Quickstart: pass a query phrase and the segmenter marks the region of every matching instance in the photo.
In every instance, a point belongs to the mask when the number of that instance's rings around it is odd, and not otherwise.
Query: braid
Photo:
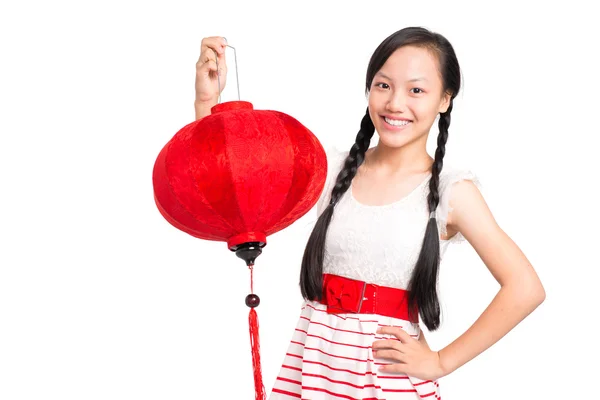
[[[364,162],[365,155],[375,130],[367,108],[367,111],[361,122],[361,127],[356,137],[355,143],[353,144],[345,161],[344,166],[337,176],[335,184],[332,191],[330,205],[335,205],[344,193],[349,189],[352,180],[355,176],[360,165]]]
[[[439,233],[435,217],[431,217],[428,221],[421,251],[409,284],[409,301],[411,314],[418,308],[425,325],[431,331],[438,329],[440,322],[440,307],[437,292],[437,282],[440,259],[440,250]],[[452,99],[446,112],[440,114],[438,126],[439,130],[437,141],[437,147],[432,168],[432,174],[429,184],[430,191],[427,200],[430,213],[436,210],[440,202],[439,189],[439,176],[442,170],[446,144],[448,137],[448,129],[451,121]]]
[[[300,286],[302,295],[305,299],[314,300],[322,300],[322,285],[323,265],[325,250],[325,241],[329,225],[333,215],[334,207],[349,188],[360,166],[364,161],[366,152],[369,147],[371,139],[374,135],[375,129],[367,107],[366,114],[362,119],[360,129],[341,170],[338,174],[332,190],[330,203],[320,215],[310,236],[303,256],[300,277]]]
[[[439,175],[443,167],[443,160],[445,153],[445,148],[448,137],[448,130],[451,120],[452,101],[451,101],[448,109],[445,113],[441,113],[438,121],[439,132],[437,140],[437,148],[435,153],[434,162],[432,166],[432,176],[429,185],[430,193],[428,197],[428,204],[430,212],[435,211],[439,203],[439,195],[438,191],[439,185]]]

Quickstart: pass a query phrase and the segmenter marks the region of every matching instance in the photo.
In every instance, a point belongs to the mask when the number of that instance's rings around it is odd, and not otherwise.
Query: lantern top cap
[[[253,104],[249,102],[245,101],[231,101],[222,103],[216,105],[211,108],[211,114],[222,112],[240,110],[253,110]]]

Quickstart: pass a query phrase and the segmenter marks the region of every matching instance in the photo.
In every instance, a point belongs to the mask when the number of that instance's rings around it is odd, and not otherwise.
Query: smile
[[[405,120],[401,120],[391,119],[384,117],[383,116],[384,121],[388,124],[395,127],[402,127],[407,125],[411,123],[411,121]]]

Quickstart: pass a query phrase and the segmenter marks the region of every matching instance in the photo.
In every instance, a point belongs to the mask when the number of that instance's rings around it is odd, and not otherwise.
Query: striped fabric
[[[416,339],[420,332],[418,325],[404,320],[372,314],[327,314],[325,305],[311,301],[303,303],[299,320],[278,376],[268,400],[309,399],[313,400],[328,399],[369,400],[419,399],[440,400],[438,381],[425,381],[402,374],[385,373],[377,370],[380,365],[389,364],[389,360],[374,359],[371,348],[373,340],[396,338],[391,335],[375,335],[378,326],[399,326]]]

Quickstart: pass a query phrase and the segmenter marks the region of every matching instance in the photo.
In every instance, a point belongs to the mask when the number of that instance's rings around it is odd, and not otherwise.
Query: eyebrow
[[[427,82],[428,80],[424,77],[418,77],[416,78],[411,79],[407,82],[425,81]],[[379,75],[386,79],[390,80],[394,80],[385,74],[384,73],[379,71],[379,72],[376,73],[376,75]]]

